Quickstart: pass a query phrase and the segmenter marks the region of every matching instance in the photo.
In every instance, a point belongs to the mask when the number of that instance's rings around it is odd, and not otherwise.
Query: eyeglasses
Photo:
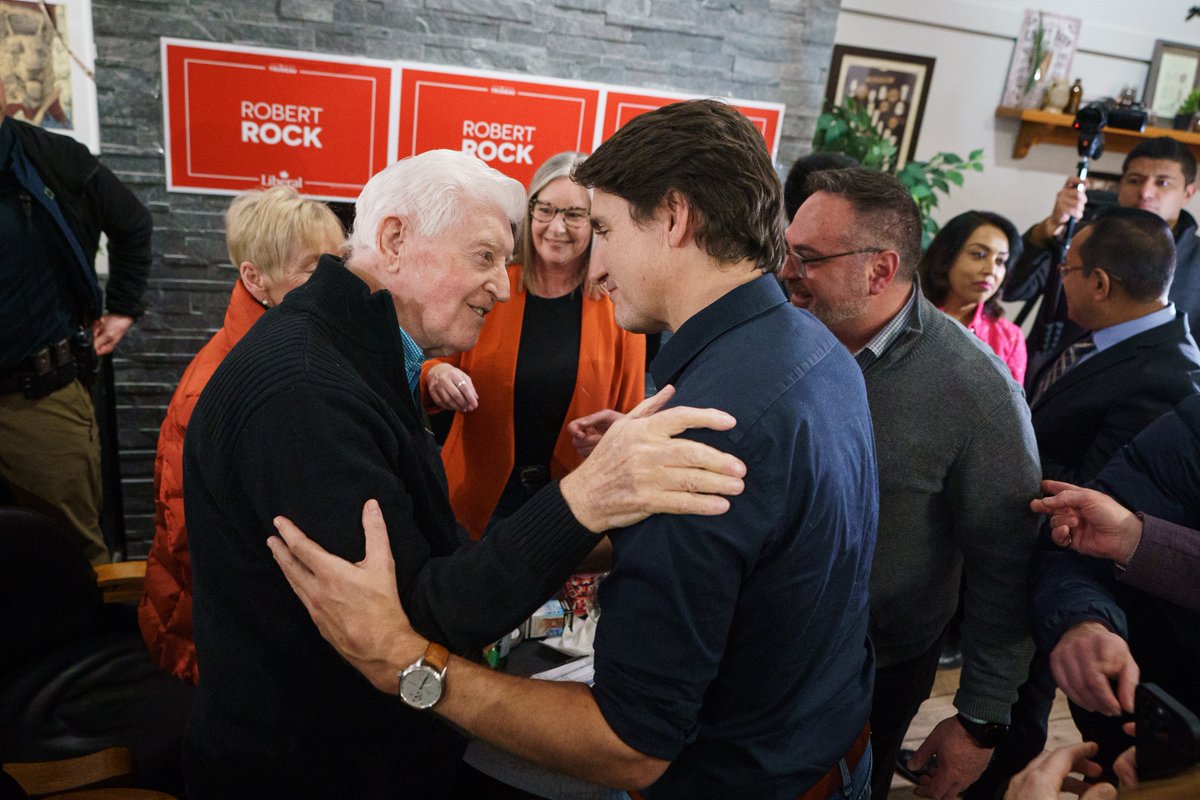
[[[879,248],[869,247],[828,255],[812,257],[806,257],[800,255],[794,251],[790,251],[790,256],[794,261],[797,270],[798,276],[802,278],[807,277],[807,273],[808,265],[851,255],[870,253],[877,253],[884,252],[885,248]]]
[[[577,207],[561,208],[545,202],[535,200],[530,203],[531,215],[534,220],[543,223],[551,223],[557,215],[561,213],[566,226],[576,228],[586,226],[589,222],[590,211],[586,208]]]
[[[1074,271],[1079,271],[1086,270],[1086,266],[1072,266],[1062,265],[1057,268],[1061,278],[1065,279],[1068,274]],[[1110,271],[1105,270],[1104,272],[1110,280],[1119,283],[1124,283],[1124,277],[1114,274]]]

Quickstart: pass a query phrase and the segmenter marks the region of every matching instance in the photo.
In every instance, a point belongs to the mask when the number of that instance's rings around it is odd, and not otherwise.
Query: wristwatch
[[[999,744],[1000,740],[1009,730],[1009,726],[1004,724],[980,721],[960,713],[956,715],[958,722],[978,745],[987,749],[993,749]]]
[[[413,708],[424,710],[432,708],[442,697],[444,686],[444,679],[450,654],[444,646],[430,642],[422,657],[398,674],[398,693],[402,701]]]

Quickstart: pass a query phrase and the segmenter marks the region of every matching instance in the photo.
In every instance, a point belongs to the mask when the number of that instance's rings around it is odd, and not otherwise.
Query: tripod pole
[[[1057,266],[1065,262],[1066,255],[1070,247],[1072,239],[1076,229],[1078,221],[1074,217],[1070,217],[1067,221],[1063,239],[1058,252]],[[1089,168],[1089,160],[1087,156],[1083,156],[1077,166],[1077,174],[1078,178],[1081,183],[1086,180]]]

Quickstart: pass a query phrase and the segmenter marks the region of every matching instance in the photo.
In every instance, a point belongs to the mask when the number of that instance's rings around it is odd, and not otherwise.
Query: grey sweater
[[[932,646],[955,611],[961,574],[966,573],[965,615],[962,629],[964,665],[955,705],[960,712],[988,721],[1006,722],[1033,653],[1027,613],[1027,578],[1039,523],[1028,504],[1039,491],[1039,459],[1025,398],[1002,362],[979,340],[928,302],[917,287],[917,300],[904,330],[881,358],[865,368],[864,374],[874,425],[880,477],[880,512],[877,545],[871,582],[871,630],[881,667],[912,659]]]

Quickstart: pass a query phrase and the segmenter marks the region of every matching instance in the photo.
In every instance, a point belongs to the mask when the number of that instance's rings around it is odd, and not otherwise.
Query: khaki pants
[[[99,433],[89,392],[76,380],[70,384],[44,398],[31,401],[19,392],[0,395],[0,478],[8,484],[17,504],[45,514],[74,536],[93,565],[110,560],[100,528],[101,479]]]

